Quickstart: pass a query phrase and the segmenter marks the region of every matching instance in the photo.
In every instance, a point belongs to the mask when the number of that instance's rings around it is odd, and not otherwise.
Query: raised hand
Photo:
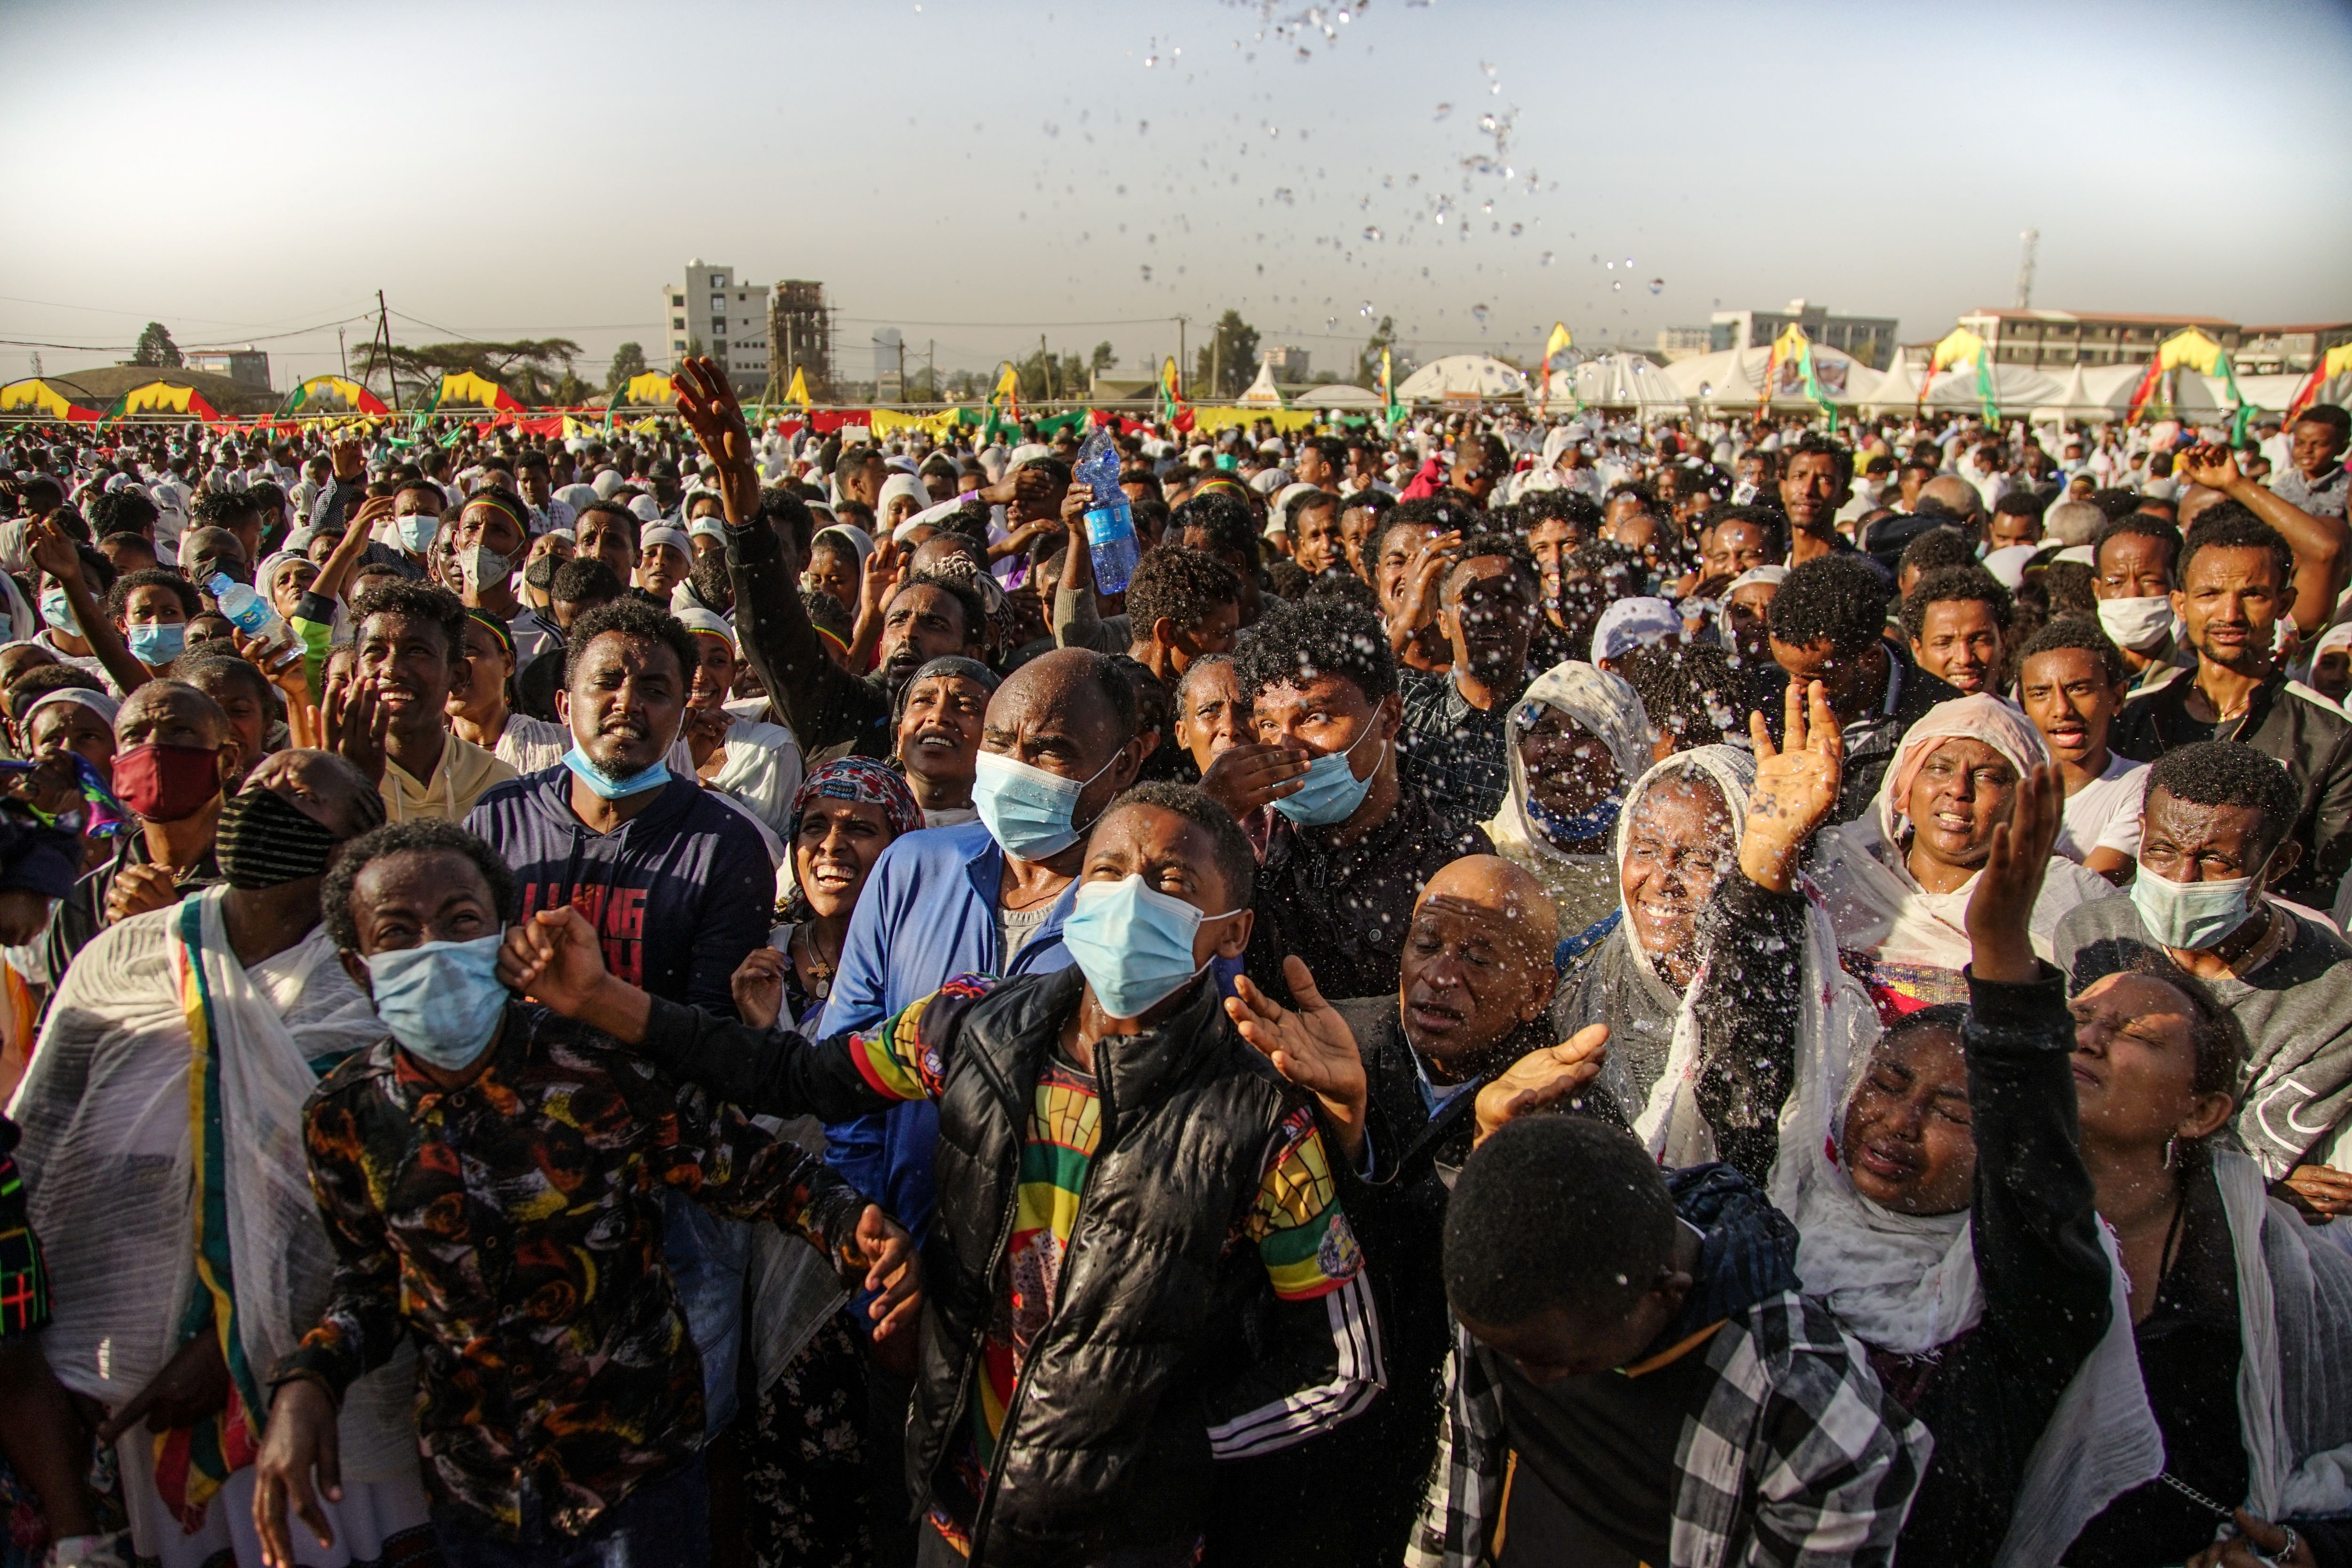
[[[2212,443],[2200,443],[2179,455],[2177,460],[2178,476],[2189,482],[2220,491],[2228,491],[2241,481],[2242,476],[2233,453],[2226,447]]]
[[[1741,870],[1757,885],[1773,892],[1788,892],[1807,841],[1834,810],[1843,774],[1843,739],[1822,682],[1790,682],[1784,697],[1784,745],[1775,749],[1761,713],[1750,712],[1750,739],[1759,763],[1740,849]]]
[[[1977,878],[1965,917],[1972,948],[1971,973],[1976,979],[2015,984],[2036,979],[2041,963],[2031,944],[2029,924],[2063,821],[2064,778],[2055,763],[2030,769],[2018,785],[2009,820],[1994,826],[1989,856]]]
[[[1337,1130],[1350,1163],[1361,1162],[1369,1097],[1367,1079],[1358,1046],[1346,1022],[1321,995],[1306,963],[1294,954],[1285,959],[1285,975],[1297,1007],[1287,1009],[1274,1002],[1244,976],[1235,980],[1236,995],[1224,1004],[1244,1041],[1262,1053],[1286,1079],[1317,1096]]]
[[[62,586],[69,587],[83,584],[83,572],[77,544],[53,520],[32,521],[26,531],[29,555],[34,564]]]
[[[1311,763],[1305,752],[1287,746],[1244,742],[1231,747],[1213,759],[1202,780],[1202,789],[1240,820],[1271,801],[1297,793]]]
[[[709,357],[690,357],[682,362],[673,380],[679,412],[693,431],[704,452],[719,468],[723,508],[729,523],[741,525],[758,515],[759,479],[752,436],[731,384]]]
[[[326,750],[336,752],[356,766],[373,784],[380,785],[383,777],[390,711],[379,702],[373,681],[355,674],[344,681],[328,686],[320,719]]]
[[[782,1011],[784,968],[790,961],[786,954],[769,945],[753,948],[730,976],[730,991],[741,1020],[760,1029],[774,1026]]]
[[[356,480],[364,473],[364,458],[361,444],[355,440],[336,440],[331,445],[330,455],[333,475],[339,482],[348,483]]]
[[[501,983],[567,1017],[580,1017],[609,974],[596,932],[576,908],[569,906],[538,911],[509,930],[499,957],[497,974]]]
[[[1479,1090],[1473,1107],[1476,1123],[1475,1142],[1481,1142],[1517,1117],[1577,1093],[1597,1078],[1607,1058],[1608,1025],[1597,1024],[1587,1026],[1560,1045],[1541,1048],[1521,1058]]]

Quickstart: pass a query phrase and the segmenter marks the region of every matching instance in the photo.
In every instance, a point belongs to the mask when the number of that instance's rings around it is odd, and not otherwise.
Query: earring
[[[2175,1166],[2177,1158],[2178,1133],[2168,1138],[2163,1155],[2163,1168],[2169,1170]]]

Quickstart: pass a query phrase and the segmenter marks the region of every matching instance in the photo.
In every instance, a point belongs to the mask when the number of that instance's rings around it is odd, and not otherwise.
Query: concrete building
[[[1836,316],[1801,298],[1793,300],[1781,310],[1717,310],[1711,314],[1707,352],[1719,352],[1736,347],[1767,348],[1792,323],[1800,325],[1811,342],[1840,351],[1872,369],[1883,369],[1891,363],[1897,342],[1895,319]]]
[[[2185,328],[2197,327],[2234,354],[2246,331],[2238,323],[2203,316],[2071,311],[2032,309],[1985,308],[1958,317],[1958,324],[1979,334],[1992,352],[1995,363],[2042,366],[2100,365],[2148,362],[2161,342]]]
[[[2329,350],[2352,341],[2352,321],[2317,324],[2245,326],[2241,345],[2232,353],[2236,366],[2242,374],[2308,374]]]
[[[795,370],[802,373],[804,385],[813,401],[822,403],[834,399],[833,316],[824,302],[822,282],[789,279],[775,284],[769,310],[770,401],[781,400],[790,388]]]
[[[1668,363],[1714,351],[1714,332],[1710,327],[1669,327],[1661,329],[1656,335],[1654,355]],[[1727,342],[1724,347],[1733,346]]]
[[[686,265],[684,281],[665,286],[662,295],[664,330],[658,341],[667,343],[667,364],[673,372],[689,353],[707,353],[724,370],[740,395],[753,396],[765,385],[769,374],[768,332],[769,286],[743,282],[730,267],[710,265],[697,258]]]
[[[242,349],[196,350],[185,353],[184,359],[186,369],[225,376],[241,385],[266,392],[272,389],[268,353],[247,346]]]
[[[1305,348],[1287,345],[1270,347],[1264,352],[1263,362],[1271,369],[1275,381],[1283,384],[1302,384],[1310,382],[1310,353]]]

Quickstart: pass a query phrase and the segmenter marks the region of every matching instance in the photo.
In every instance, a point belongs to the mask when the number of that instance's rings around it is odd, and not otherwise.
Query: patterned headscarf
[[[806,777],[792,800],[785,839],[788,846],[796,841],[804,812],[812,802],[821,798],[880,805],[895,837],[923,828],[924,816],[906,783],[897,773],[877,759],[847,755],[823,765]]]

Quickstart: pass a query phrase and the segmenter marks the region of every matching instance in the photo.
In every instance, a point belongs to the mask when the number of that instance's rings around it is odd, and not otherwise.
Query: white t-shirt
[[[2141,807],[2149,765],[2113,754],[2102,775],[2065,800],[2062,827],[2054,847],[2056,853],[2082,864],[2094,850],[2111,847],[2137,859],[2141,843]]]

